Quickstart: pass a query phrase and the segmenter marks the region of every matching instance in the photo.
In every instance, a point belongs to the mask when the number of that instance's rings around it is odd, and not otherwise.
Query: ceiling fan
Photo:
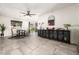
[[[27,11],[27,13],[23,12],[20,12],[25,15],[23,16],[30,16],[35,15],[37,14],[33,14],[29,13],[32,11]]]

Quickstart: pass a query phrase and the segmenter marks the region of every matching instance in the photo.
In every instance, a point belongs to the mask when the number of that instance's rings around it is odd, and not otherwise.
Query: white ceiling
[[[31,13],[34,13],[38,15],[43,14],[48,12],[52,12],[58,9],[72,5],[75,5],[71,3],[0,3],[0,15],[8,16],[15,17],[19,17],[24,16],[19,12],[26,12],[27,10],[31,10]]]

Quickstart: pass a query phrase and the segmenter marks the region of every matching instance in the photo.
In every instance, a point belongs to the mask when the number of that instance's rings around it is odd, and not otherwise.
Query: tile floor
[[[73,45],[71,45],[64,43],[56,41],[43,38],[36,36],[38,35],[34,33],[30,33],[32,34],[28,37],[27,37],[20,39],[10,39],[6,38],[2,39],[0,37],[0,55],[78,55],[77,48],[77,46]]]

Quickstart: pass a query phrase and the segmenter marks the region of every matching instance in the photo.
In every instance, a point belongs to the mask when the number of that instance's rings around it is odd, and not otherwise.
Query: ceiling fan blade
[[[31,15],[24,14],[26,15],[23,16],[30,16],[31,18]]]
[[[33,16],[29,15],[27,15],[31,17]]]
[[[26,14],[23,16],[28,16]]]
[[[29,14],[32,15],[37,15],[35,14]]]
[[[23,14],[27,14],[25,12],[21,12]]]

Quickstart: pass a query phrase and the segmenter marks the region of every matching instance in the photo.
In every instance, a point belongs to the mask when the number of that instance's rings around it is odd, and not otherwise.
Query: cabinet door
[[[42,36],[42,31],[40,29],[40,36]]]
[[[54,39],[57,40],[58,39],[57,36],[58,36],[57,31],[54,30],[53,32],[54,34]]]
[[[46,30],[46,38],[49,38],[49,30]]]
[[[45,29],[44,31],[43,29],[43,37],[45,37],[46,33]]]
[[[54,39],[54,30],[51,30],[50,33],[50,39]]]
[[[70,43],[70,31],[64,31],[64,40],[66,43]]]
[[[58,40],[60,41],[64,41],[64,31],[63,30],[59,30],[58,33]]]

